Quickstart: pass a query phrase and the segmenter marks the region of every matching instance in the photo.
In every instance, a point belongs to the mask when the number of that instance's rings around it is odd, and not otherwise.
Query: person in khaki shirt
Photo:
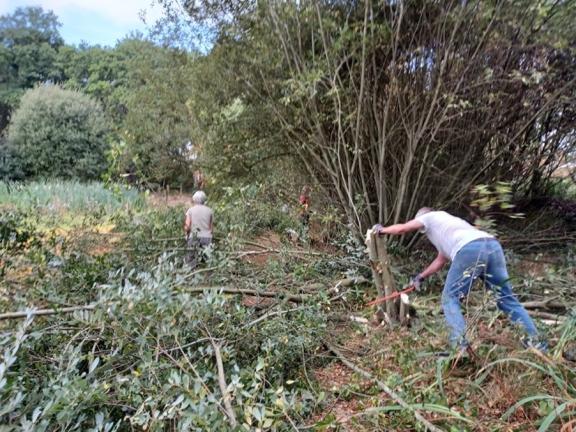
[[[193,205],[187,211],[185,216],[184,229],[188,246],[190,250],[188,258],[189,265],[194,269],[197,265],[199,259],[207,247],[211,246],[213,234],[213,213],[212,209],[205,205],[207,197],[203,191],[196,191],[192,198]]]

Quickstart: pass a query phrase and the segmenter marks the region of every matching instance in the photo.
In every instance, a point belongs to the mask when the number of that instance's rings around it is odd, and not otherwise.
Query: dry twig
[[[277,254],[285,254],[299,256],[299,255],[318,256],[325,256],[325,254],[323,253],[311,251],[301,250],[286,250],[267,248],[260,250],[253,250],[238,252],[236,256],[237,258],[241,258],[247,256],[270,254],[274,253]]]
[[[561,315],[552,313],[544,312],[540,311],[528,310],[528,314],[533,317],[560,322],[564,321],[565,317]]]
[[[77,306],[59,308],[47,309],[33,309],[29,311],[24,311],[12,312],[0,314],[0,320],[11,319],[25,318],[29,315],[36,316],[51,315],[63,313],[69,313],[77,311],[88,310],[93,310],[96,306],[94,303],[89,305]]]
[[[285,298],[290,301],[297,302],[301,302],[305,301],[309,297],[306,295],[297,295],[284,292],[258,291],[259,290],[247,289],[234,288],[223,286],[201,286],[197,287],[186,288],[187,292],[195,293],[199,293],[203,292],[207,290],[217,290],[229,294],[242,294],[255,296],[279,298]]]
[[[376,378],[370,373],[359,367],[346,358],[342,353],[330,344],[326,343],[327,348],[334,353],[339,359],[343,363],[348,367],[364,377],[374,382],[389,396],[397,403],[404,408],[413,412],[415,418],[429,430],[433,432],[443,432],[441,429],[434,425],[429,421],[417,410],[412,407],[397,394],[385,384]]]
[[[216,360],[218,372],[218,381],[221,392],[223,397],[223,401],[230,424],[233,428],[237,428],[237,422],[234,411],[232,407],[230,399],[230,395],[227,389],[222,359],[219,346],[210,335],[210,340],[212,345],[214,349],[214,353]]]

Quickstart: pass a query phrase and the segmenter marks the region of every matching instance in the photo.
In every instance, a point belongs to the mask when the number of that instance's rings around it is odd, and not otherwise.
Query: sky
[[[0,0],[0,15],[11,13],[18,7],[33,6],[40,6],[47,10],[52,10],[58,17],[62,25],[60,32],[66,43],[76,45],[83,41],[87,42],[91,45],[97,44],[109,46],[115,45],[116,41],[122,38],[132,31],[144,31],[146,27],[140,16],[144,10],[146,23],[152,24],[161,14],[161,7],[151,5],[152,0]]]

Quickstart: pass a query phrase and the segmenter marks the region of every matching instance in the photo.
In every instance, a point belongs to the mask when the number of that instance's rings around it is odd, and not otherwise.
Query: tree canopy
[[[14,115],[25,91],[39,84],[57,84],[63,88],[89,95],[102,106],[110,125],[106,148],[111,148],[109,177],[116,178],[121,174],[130,173],[137,176],[143,184],[172,184],[180,186],[191,182],[191,157],[192,133],[190,113],[194,55],[182,49],[160,45],[139,34],[132,34],[113,47],[90,46],[85,44],[78,46],[65,45],[59,33],[59,23],[55,14],[38,7],[18,8],[14,13],[0,17],[0,133],[9,125],[11,115],[14,124]],[[12,171],[14,165],[2,167],[3,177],[11,178],[32,175],[32,171]],[[0,159],[6,159],[6,146],[0,146]],[[94,142],[93,147],[100,148],[100,142]],[[97,172],[103,172],[99,163]],[[22,112],[18,121],[22,122]],[[68,176],[62,172],[56,174]]]
[[[40,7],[28,7],[26,8],[17,8],[13,14],[0,16],[0,132],[6,127],[10,114],[24,90],[33,87],[36,83],[49,80],[54,81],[60,79],[60,73],[55,67],[58,47],[62,45],[63,41],[59,33],[60,24],[53,12],[46,12]]]
[[[455,207],[467,200],[474,184],[511,181],[517,194],[538,194],[564,156],[574,151],[575,78],[574,34],[565,30],[576,17],[574,3],[533,0],[529,2],[430,2],[418,0],[397,2],[327,2],[313,0],[301,2],[188,2],[185,9],[192,22],[205,24],[215,34],[213,50],[202,60],[201,93],[194,114],[201,121],[203,146],[211,160],[237,174],[240,166],[252,167],[255,160],[288,154],[315,181],[338,199],[350,222],[359,232],[377,220],[389,223],[412,217],[420,205]],[[174,10],[173,2],[165,0],[165,8]]]
[[[63,45],[56,16],[39,8],[24,8],[0,19],[0,107],[5,125],[24,91],[39,83],[53,83],[88,94],[100,102],[111,121],[110,175],[132,173],[148,184],[188,185],[192,169],[201,164],[220,184],[293,174],[311,180],[335,197],[358,232],[376,220],[392,222],[411,217],[421,204],[453,208],[468,200],[473,185],[511,180],[515,193],[531,196],[541,193],[558,164],[574,153],[575,39],[569,28],[576,17],[575,3],[544,0],[501,2],[413,1],[374,3],[307,1],[278,4],[266,2],[162,1],[166,14],[151,30],[150,36],[132,35],[113,47]],[[194,53],[189,47],[202,47]]]
[[[108,125],[101,106],[88,96],[75,91],[65,90],[53,85],[42,85],[25,93],[18,109],[14,114],[9,128],[8,139],[9,152],[15,171],[25,178],[74,178],[86,180],[98,178],[106,168],[106,157]]]

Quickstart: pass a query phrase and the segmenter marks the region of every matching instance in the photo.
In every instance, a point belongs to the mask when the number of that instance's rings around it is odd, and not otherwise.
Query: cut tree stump
[[[366,245],[367,245],[373,279],[376,286],[379,297],[389,296],[398,291],[395,281],[390,268],[390,261],[384,237],[378,235],[371,231],[367,236]],[[396,297],[385,302],[377,306],[376,317],[380,323],[384,320],[393,325],[398,324],[407,324],[409,321],[409,305],[404,303],[400,297]]]

